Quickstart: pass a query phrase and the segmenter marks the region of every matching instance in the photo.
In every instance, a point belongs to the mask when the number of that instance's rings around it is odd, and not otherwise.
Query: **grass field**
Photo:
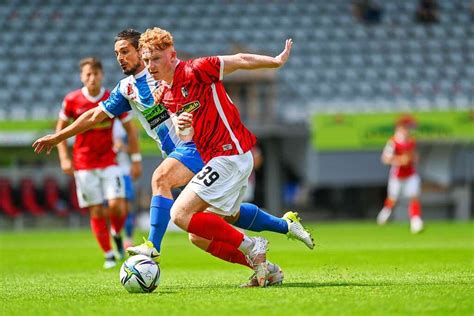
[[[161,268],[162,272],[160,287],[153,294],[129,294],[119,285],[118,267],[110,272],[101,270],[102,258],[95,241],[89,231],[29,231],[22,233],[0,232],[1,301],[0,314],[5,315],[280,315],[388,315],[474,315],[474,223],[428,222],[426,231],[419,235],[411,235],[405,222],[382,227],[366,222],[350,222],[336,224],[324,223],[311,227],[317,240],[317,250],[309,251],[304,245],[276,234],[265,233],[271,242],[269,258],[281,265],[285,273],[285,284],[279,287],[242,289],[238,287],[252,272],[243,267],[222,262],[193,247],[184,233],[169,233],[164,240]]]

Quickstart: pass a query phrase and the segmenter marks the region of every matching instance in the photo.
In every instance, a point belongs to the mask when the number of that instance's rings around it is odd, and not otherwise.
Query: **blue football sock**
[[[125,233],[126,237],[131,239],[133,236],[134,225],[135,219],[135,213],[133,212],[129,212],[126,219],[125,225]]]
[[[242,203],[240,207],[240,214],[239,218],[233,225],[237,227],[252,231],[258,232],[263,231],[270,231],[278,233],[285,234],[288,232],[288,226],[287,222],[283,219],[272,215],[260,209],[256,205],[249,203]]]
[[[148,240],[150,240],[158,251],[161,251],[161,243],[169,222],[170,220],[170,211],[174,201],[171,199],[166,198],[160,195],[152,196],[150,210],[150,228]]]

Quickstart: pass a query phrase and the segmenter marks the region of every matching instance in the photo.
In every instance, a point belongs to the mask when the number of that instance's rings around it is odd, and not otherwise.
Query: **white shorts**
[[[406,198],[411,198],[418,197],[420,192],[420,178],[417,173],[413,175],[403,179],[401,179],[394,177],[389,177],[388,186],[388,197],[394,200],[397,200],[401,193]]]
[[[125,185],[121,170],[118,166],[110,166],[103,169],[79,170],[74,172],[74,174],[76,185],[76,189],[79,205],[82,209],[89,206],[102,204],[104,200],[108,200],[125,197]]]
[[[245,193],[248,184],[248,180],[253,168],[253,158],[250,151],[241,155],[223,156],[215,157],[206,164],[201,171],[196,174],[189,183],[188,187],[202,199],[211,205],[208,209],[208,211],[226,216],[234,215],[239,209]]]

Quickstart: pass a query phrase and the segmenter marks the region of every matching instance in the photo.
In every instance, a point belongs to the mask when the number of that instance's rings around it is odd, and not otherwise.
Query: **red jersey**
[[[75,170],[86,170],[99,168],[103,168],[116,164],[116,154],[113,150],[113,139],[112,135],[113,119],[106,119],[89,130],[77,135],[75,141],[73,148],[73,164]],[[97,97],[91,97],[85,87],[74,91],[67,94],[64,98],[62,108],[59,115],[60,119],[67,121],[71,120],[75,120],[83,113],[97,106],[100,101],[107,100],[110,92],[102,88],[101,91]],[[118,117],[123,121],[131,119],[127,112]]]
[[[221,81],[223,76],[223,62],[220,57],[215,56],[195,59],[184,62],[180,60],[176,68],[171,86],[165,86],[162,101],[165,107],[172,113],[179,114],[183,111],[193,113],[193,127],[195,131],[193,140],[204,162],[208,162],[212,157],[242,154],[250,150],[256,142],[256,138],[242,123],[238,109],[229,98]]]
[[[387,143],[384,149],[384,153],[388,155],[392,155],[396,156],[404,154],[410,156],[410,160],[408,164],[403,166],[392,166],[391,168],[390,175],[399,178],[406,178],[416,173],[415,167],[415,163],[414,159],[416,146],[415,140],[413,138],[409,138],[406,142],[402,142],[398,141],[395,137],[391,137]]]

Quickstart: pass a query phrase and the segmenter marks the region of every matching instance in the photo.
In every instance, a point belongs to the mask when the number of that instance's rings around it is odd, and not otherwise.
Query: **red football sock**
[[[210,213],[198,212],[193,215],[189,223],[188,228],[188,232],[192,233],[198,236],[212,241],[214,240],[224,242],[236,248],[238,248],[243,241],[244,235],[230,225],[223,219],[215,214]]]
[[[246,260],[244,255],[239,249],[234,247],[229,244],[220,241],[212,240],[206,251],[214,256],[219,258],[225,261],[233,263],[237,263],[251,268]]]
[[[112,214],[110,215],[111,227],[114,233],[119,235],[125,223],[127,215],[121,215],[117,216],[117,215]]]
[[[90,219],[90,223],[92,231],[96,238],[101,248],[104,252],[108,252],[112,249],[110,239],[110,235],[105,218],[101,218],[91,217]]]
[[[409,214],[410,218],[414,217],[416,216],[421,217],[421,205],[418,199],[413,199],[410,201],[409,208]]]

